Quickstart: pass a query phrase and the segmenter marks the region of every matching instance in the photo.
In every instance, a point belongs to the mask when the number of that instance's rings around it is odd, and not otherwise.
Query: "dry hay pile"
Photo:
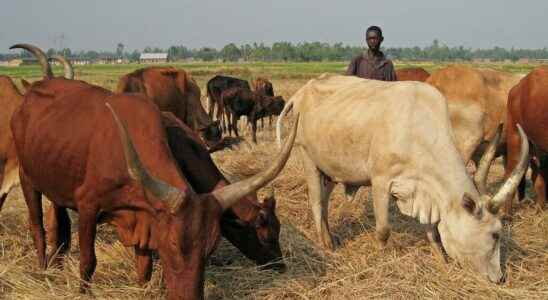
[[[447,264],[437,260],[424,236],[424,231],[416,221],[399,214],[396,208],[392,207],[391,219],[393,230],[388,247],[380,250],[375,240],[373,212],[367,189],[361,189],[355,202],[347,202],[339,185],[331,197],[329,218],[332,231],[342,243],[334,253],[323,252],[318,246],[313,222],[308,205],[302,167],[295,151],[281,174],[267,188],[260,191],[260,196],[264,196],[268,188],[273,187],[277,198],[277,213],[282,223],[281,244],[288,270],[285,274],[260,270],[224,240],[214,254],[215,258],[227,262],[224,266],[207,266],[205,287],[207,299],[306,299],[421,298],[463,298],[486,299],[499,298],[548,299],[548,212],[536,212],[529,204],[518,210],[511,226],[506,228],[503,237],[504,260],[507,267],[507,281],[501,285],[490,284],[466,267],[459,266],[453,261]],[[77,229],[73,225],[72,248],[63,270],[55,269],[39,270],[32,240],[28,231],[26,210],[20,190],[9,196],[0,217],[0,299],[65,299],[88,298],[78,294],[79,279]],[[138,299],[163,298],[167,295],[161,279],[160,265],[156,262],[152,281],[144,287],[137,287],[132,252],[123,247],[117,240],[112,227],[101,224],[96,245],[98,261],[97,270],[93,278],[93,294],[98,299]],[[223,171],[241,177],[253,174],[272,161],[278,151],[274,141],[274,129],[258,132],[259,145],[249,144],[249,133],[243,130],[246,139],[233,149],[214,154],[215,161]],[[503,171],[499,160],[490,175],[491,187],[500,182]],[[281,92],[290,96],[296,88],[292,87]]]

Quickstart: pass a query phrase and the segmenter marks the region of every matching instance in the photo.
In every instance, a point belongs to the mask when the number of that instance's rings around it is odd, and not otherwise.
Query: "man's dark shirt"
[[[397,79],[393,64],[390,60],[386,58],[382,51],[380,56],[374,56],[367,52],[356,57],[352,60],[347,69],[346,75],[352,75],[363,78],[367,79],[371,79],[387,81],[396,81]]]

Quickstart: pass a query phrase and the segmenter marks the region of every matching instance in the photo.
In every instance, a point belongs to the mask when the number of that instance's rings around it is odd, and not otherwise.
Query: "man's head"
[[[383,40],[382,31],[380,27],[376,26],[370,26],[366,31],[366,42],[370,50],[376,52],[380,50],[380,46]]]

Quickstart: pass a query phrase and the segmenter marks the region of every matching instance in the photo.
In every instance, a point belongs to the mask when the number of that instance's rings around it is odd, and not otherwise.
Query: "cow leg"
[[[231,124],[232,128],[234,131],[236,137],[239,137],[238,129],[237,125],[239,120],[239,116],[237,116],[233,114],[232,116],[232,120]]]
[[[548,177],[548,164],[547,157],[541,154],[539,158],[540,164],[534,183],[536,194],[536,203],[539,209],[544,209],[546,200],[547,192],[546,180]]]
[[[387,243],[388,239],[390,235],[389,210],[389,206],[390,192],[388,189],[388,185],[383,182],[373,182],[372,187],[372,194],[373,200],[374,212],[376,223],[376,238],[379,243],[380,247],[385,247]]]
[[[94,244],[95,241],[98,209],[92,206],[88,206],[92,201],[84,199],[79,199],[78,203],[83,203],[78,207],[79,215],[79,232],[80,260],[80,276],[82,281],[80,284],[80,293],[90,293],[90,282],[96,267],[96,258]]]
[[[256,135],[257,129],[257,120],[256,118],[252,118],[252,123],[251,121],[252,129],[252,140],[256,145],[257,143]]]
[[[0,212],[2,209],[2,207],[6,199],[8,194],[7,193],[3,193],[5,194],[0,195]]]
[[[269,117],[269,129],[272,128],[272,121],[273,117],[271,114]]]
[[[213,119],[214,109],[214,102],[211,96],[209,95],[207,98],[208,114],[210,119]]]
[[[139,285],[143,285],[150,281],[151,277],[153,264],[152,263],[152,254],[150,250],[142,249],[135,245],[135,254],[137,274],[137,280]]]
[[[68,215],[67,208],[57,206],[53,201],[47,213],[47,234],[49,243],[52,248],[52,251],[57,251],[57,255],[54,263],[62,266],[62,263],[66,254],[70,249],[71,241],[71,221]]]
[[[308,190],[309,203],[311,208],[317,232],[321,240],[323,247],[328,250],[334,250],[335,246],[334,241],[329,229],[328,218],[328,205],[329,197],[334,185],[331,181],[325,182],[327,181],[303,148],[299,147],[301,151],[301,155],[305,171],[305,174]]]
[[[265,131],[264,130],[264,118],[261,118],[261,130]]]
[[[21,185],[29,215],[29,227],[32,234],[35,247],[37,251],[39,266],[44,269],[47,267],[46,254],[46,248],[45,233],[43,221],[42,200],[42,194],[33,188],[29,179],[20,168]]]

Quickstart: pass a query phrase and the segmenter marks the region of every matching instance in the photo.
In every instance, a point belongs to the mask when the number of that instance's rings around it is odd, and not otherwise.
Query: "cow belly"
[[[322,132],[319,134],[315,134],[305,131],[304,136],[300,138],[300,142],[307,154],[314,162],[317,167],[326,175],[336,182],[347,183],[358,185],[366,185],[370,180],[371,176],[367,161],[369,149],[367,141],[357,135],[353,135],[351,131],[344,134],[333,128],[322,131],[318,131],[314,130],[314,133]],[[346,130],[340,129],[344,132]]]

